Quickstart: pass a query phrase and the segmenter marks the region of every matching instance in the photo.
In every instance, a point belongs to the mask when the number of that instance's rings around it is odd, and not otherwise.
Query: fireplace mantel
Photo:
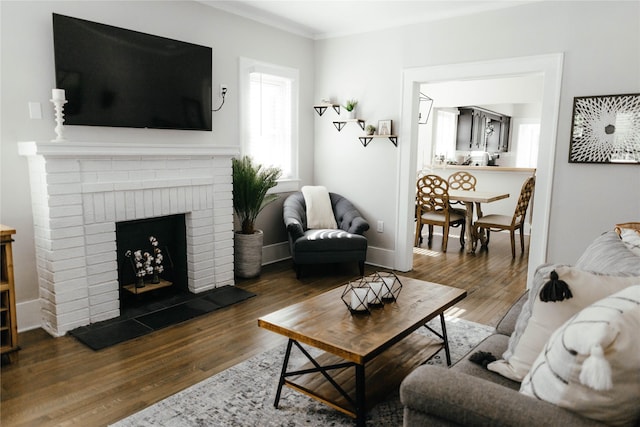
[[[120,316],[116,244],[116,222],[184,214],[187,240],[187,270],[189,291],[197,293],[221,286],[234,284],[233,247],[232,158],[239,154],[239,147],[186,143],[86,142],[19,142],[18,153],[28,158],[41,310],[42,327],[55,337],[78,327]]]
[[[28,141],[19,143],[19,154],[25,156],[37,155],[63,157],[94,157],[98,156],[119,157],[141,156],[150,157],[177,156],[235,156],[239,154],[239,147],[231,146],[222,146],[186,143],[176,143],[172,144],[160,143],[116,142],[69,142]]]

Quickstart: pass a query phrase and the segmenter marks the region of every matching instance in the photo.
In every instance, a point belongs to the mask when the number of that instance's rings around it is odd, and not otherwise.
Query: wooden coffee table
[[[371,309],[371,314],[351,314],[341,299],[344,286],[274,312],[258,319],[259,326],[289,338],[274,404],[277,409],[283,385],[287,386],[316,399],[356,419],[358,426],[365,426],[366,411],[387,396],[390,391],[397,388],[406,375],[444,348],[448,366],[451,362],[443,312],[466,297],[465,290],[405,277],[398,276],[403,286],[396,302],[386,303],[383,307]],[[291,371],[288,366],[291,352],[294,346],[300,350],[310,362]],[[424,325],[440,338],[436,339],[411,333]],[[441,333],[429,328],[425,323],[440,315]],[[320,356],[313,357],[302,343],[325,351]]]

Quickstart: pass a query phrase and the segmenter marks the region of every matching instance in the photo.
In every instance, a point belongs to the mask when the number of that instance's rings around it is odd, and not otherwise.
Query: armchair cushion
[[[359,235],[354,235],[343,230],[320,229],[322,230],[309,230],[296,240],[295,248],[297,252],[313,252],[336,251],[344,251],[359,250],[366,246],[367,242],[366,237]]]

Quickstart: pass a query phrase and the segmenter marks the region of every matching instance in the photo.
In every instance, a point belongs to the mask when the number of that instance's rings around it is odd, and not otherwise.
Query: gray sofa
[[[404,406],[404,427],[428,426],[542,426],[547,425],[578,426],[597,426],[601,424],[547,402],[535,399],[519,393],[520,383],[508,379],[469,360],[470,356],[479,351],[489,352],[499,359],[507,348],[510,336],[514,330],[519,313],[526,305],[529,296],[525,293],[511,308],[497,326],[494,334],[485,339],[465,357],[448,369],[429,365],[419,367],[405,378],[400,387],[401,402]],[[574,266],[584,270],[606,274],[628,276],[640,276],[640,259],[626,248],[615,232],[611,231],[600,236],[590,245]],[[539,267],[538,270],[554,268],[548,264]]]
[[[330,200],[338,229],[308,229],[307,224],[305,199],[302,192],[296,192],[286,198],[283,205],[283,218],[288,234],[290,249],[297,277],[301,278],[303,264],[315,264],[357,262],[359,267],[360,275],[364,275],[364,265],[366,258],[368,243],[363,233],[369,229],[369,224],[349,200],[338,194],[329,192]]]

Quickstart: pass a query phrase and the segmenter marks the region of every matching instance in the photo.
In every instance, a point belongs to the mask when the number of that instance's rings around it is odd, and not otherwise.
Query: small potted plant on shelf
[[[343,107],[347,112],[347,119],[354,119],[355,117],[355,110],[358,103],[359,102],[355,99],[348,99],[343,106]]]
[[[367,125],[365,129],[366,133],[366,134],[370,136],[375,134],[376,128],[374,125],[370,124],[368,125]]]
[[[249,156],[245,156],[239,159],[232,158],[233,198],[234,210],[240,223],[240,230],[234,233],[234,257],[235,275],[244,278],[257,277],[260,273],[262,257],[263,231],[255,229],[255,222],[258,215],[265,206],[276,200],[279,196],[275,194],[267,194],[268,190],[276,185],[282,172],[280,168],[272,167],[266,168],[259,164],[254,164]]]

